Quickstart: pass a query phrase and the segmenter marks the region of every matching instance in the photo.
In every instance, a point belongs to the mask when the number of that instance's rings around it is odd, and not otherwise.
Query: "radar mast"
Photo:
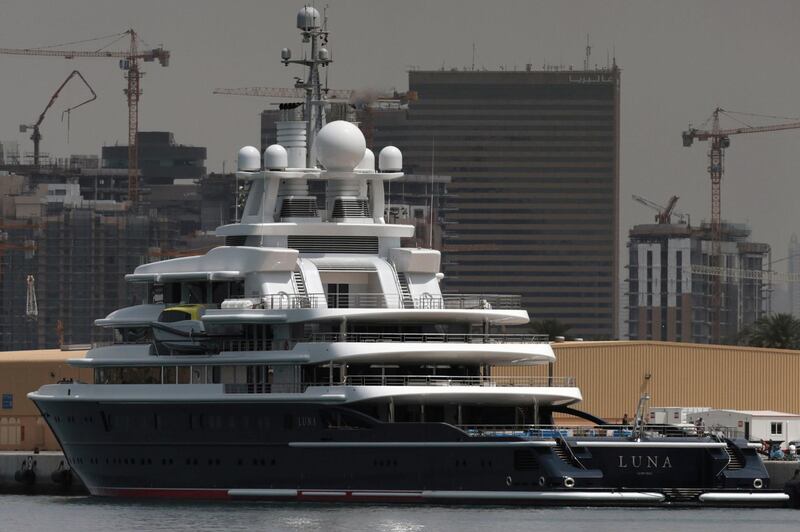
[[[320,67],[325,67],[332,62],[329,51],[325,47],[328,41],[327,18],[323,19],[318,10],[311,6],[304,6],[297,14],[297,27],[301,32],[303,43],[310,43],[310,55],[303,53],[303,59],[291,59],[291,49],[283,48],[281,52],[281,60],[284,65],[295,64],[303,65],[309,69],[305,82],[300,78],[296,78],[295,87],[306,91],[304,112],[304,116],[307,126],[307,143],[306,162],[308,168],[313,168],[316,164],[314,149],[314,143],[317,133],[326,123],[324,94],[327,88],[323,89],[320,73]]]

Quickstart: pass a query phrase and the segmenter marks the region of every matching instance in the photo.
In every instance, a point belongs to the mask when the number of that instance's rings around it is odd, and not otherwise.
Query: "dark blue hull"
[[[720,442],[707,438],[666,438],[638,444],[625,438],[568,438],[478,437],[444,423],[383,423],[346,408],[304,404],[224,403],[106,403],[52,400],[36,402],[58,439],[73,468],[94,495],[226,498],[288,498],[306,500],[354,500],[413,502],[457,502],[629,504],[698,503],[701,493],[768,493],[769,477],[757,454],[741,442]],[[730,454],[736,454],[735,469]]]

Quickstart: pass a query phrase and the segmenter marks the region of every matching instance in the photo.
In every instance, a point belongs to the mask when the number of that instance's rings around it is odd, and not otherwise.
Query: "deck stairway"
[[[664,488],[663,492],[669,502],[688,502],[697,500],[700,494],[701,494],[706,490],[695,488]]]
[[[728,443],[725,449],[730,459],[730,461],[726,468],[728,470],[739,470],[743,468],[743,464],[736,450],[732,448],[732,444]]]
[[[569,447],[569,444],[562,438],[557,438],[557,445],[552,448],[554,453],[564,462],[578,468],[585,469],[585,467],[577,459],[572,451]]]
[[[398,272],[397,275],[402,297],[403,308],[414,308],[414,302],[409,289],[408,282],[405,272]]]
[[[301,271],[293,271],[293,279],[297,295],[299,300],[304,301],[308,301],[308,295],[307,290],[302,273]]]

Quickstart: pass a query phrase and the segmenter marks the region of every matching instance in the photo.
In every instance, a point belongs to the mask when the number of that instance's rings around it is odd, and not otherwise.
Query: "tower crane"
[[[249,96],[296,100],[305,98],[306,94],[306,90],[301,88],[283,88],[261,87],[246,87],[242,88],[218,88],[213,90],[213,94]],[[349,101],[356,91],[352,90],[323,89],[321,90],[326,96],[326,101]]]
[[[48,104],[39,116],[37,121],[31,125],[21,124],[19,130],[23,133],[30,129],[34,130],[31,136],[34,146],[34,166],[38,169],[40,161],[40,142],[42,138],[40,131],[40,127],[44,120],[47,112],[53,105],[64,87],[68,84],[70,80],[77,76],[91,92],[91,97],[80,103],[64,111],[67,115],[69,125],[69,113],[73,110],[97,99],[97,95],[91,86],[82,74],[78,70],[73,70],[52,95]]]
[[[666,207],[660,205],[647,199],[637,195],[632,195],[633,199],[638,202],[657,211],[655,217],[655,221],[660,224],[670,224],[673,216],[677,217],[680,224],[688,223],[688,215],[674,210],[676,204],[679,198],[678,196],[673,196],[670,198]]]
[[[710,141],[708,173],[711,179],[711,217],[712,245],[711,268],[722,268],[721,245],[722,232],[721,221],[721,182],[724,171],[724,154],[726,149],[730,147],[730,136],[735,135],[795,129],[800,128],[800,121],[795,119],[787,122],[761,126],[753,126],[731,115],[750,116],[775,119],[780,117],[731,112],[718,107],[699,129],[691,127],[682,133],[683,147],[691,147],[694,141]],[[720,339],[720,331],[722,288],[722,276],[715,275],[712,283],[711,306],[711,323],[713,340],[718,343]],[[726,116],[742,124],[742,126],[724,129],[720,127],[720,115]],[[701,129],[709,123],[710,129]]]
[[[140,38],[132,28],[124,32],[108,36],[69,43],[74,44],[83,43],[117,37],[114,41],[95,51],[79,50],[65,50],[55,49],[65,45],[36,48],[0,48],[0,54],[54,57],[61,57],[66,59],[89,58],[108,58],[117,59],[127,81],[127,87],[124,91],[128,106],[128,199],[133,205],[137,204],[139,197],[138,174],[138,148],[137,144],[138,122],[138,105],[141,94],[140,81],[143,73],[140,68],[140,61],[149,62],[157,61],[164,67],[169,66],[170,52],[160,47],[140,51]],[[104,49],[127,37],[130,45],[127,50],[112,51]]]

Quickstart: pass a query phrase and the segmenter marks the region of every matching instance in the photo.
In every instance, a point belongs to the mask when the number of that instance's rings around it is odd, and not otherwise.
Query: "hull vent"
[[[309,218],[318,217],[318,212],[317,207],[316,198],[312,197],[300,198],[284,198],[281,204],[280,218],[285,218],[296,217]]]
[[[347,199],[339,198],[334,201],[331,217],[332,219],[353,218],[370,218],[369,205],[367,199]]]
[[[232,236],[225,236],[225,246],[244,246],[248,235],[236,235]]]
[[[288,247],[292,249],[296,249],[301,253],[346,253],[369,254],[379,254],[378,237],[315,236],[288,236]]]
[[[538,461],[533,451],[529,450],[516,450],[514,453],[514,469],[518,471],[534,471],[539,469]]]

